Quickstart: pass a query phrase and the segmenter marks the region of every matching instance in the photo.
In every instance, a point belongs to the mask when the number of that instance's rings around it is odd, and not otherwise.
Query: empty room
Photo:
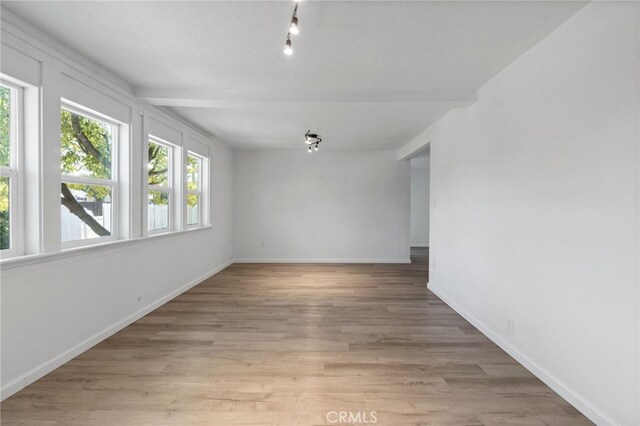
[[[326,0],[278,1],[0,1],[0,7],[0,424],[7,425],[189,426],[194,425],[603,425],[640,426],[640,1],[394,1]]]

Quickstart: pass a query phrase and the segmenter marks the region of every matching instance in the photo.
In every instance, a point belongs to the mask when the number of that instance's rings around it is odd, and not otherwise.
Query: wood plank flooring
[[[197,286],[1,403],[2,425],[292,425],[365,424],[364,420],[382,425],[426,424],[437,425],[577,425],[592,423],[426,289],[426,249],[414,251],[412,265],[286,265],[236,264]],[[352,413],[351,423],[340,423],[340,411]]]

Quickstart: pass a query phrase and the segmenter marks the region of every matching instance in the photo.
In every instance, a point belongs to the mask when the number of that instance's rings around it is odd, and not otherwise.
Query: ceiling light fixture
[[[298,6],[298,2],[296,1],[293,12],[285,45],[284,51],[285,55],[289,56],[293,54],[291,39],[291,35],[295,35],[299,34],[299,23],[297,15]]]
[[[322,141],[322,138],[308,130],[305,134],[305,143],[310,146],[308,146],[308,152],[310,153],[313,151],[318,151],[319,149],[319,145]]]

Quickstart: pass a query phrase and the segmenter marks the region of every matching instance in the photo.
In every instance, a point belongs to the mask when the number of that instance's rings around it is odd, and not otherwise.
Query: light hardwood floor
[[[415,250],[412,265],[233,265],[170,302],[1,403],[2,424],[127,425],[294,425],[329,424],[340,415],[327,413],[346,411],[372,422],[371,410],[380,425],[426,424],[441,425],[590,425],[587,419],[426,289],[426,249]]]

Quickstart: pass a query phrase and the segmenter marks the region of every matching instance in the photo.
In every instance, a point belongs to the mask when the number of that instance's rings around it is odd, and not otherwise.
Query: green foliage
[[[113,131],[112,126],[71,112],[63,109],[61,113],[61,172],[66,175],[90,177],[100,179],[111,179],[111,160],[112,138]],[[110,188],[101,186],[73,185],[69,184],[70,189],[80,190],[86,193],[88,197],[100,201],[110,195]],[[76,125],[74,128],[74,120]]]
[[[199,158],[189,155],[187,158],[187,188],[190,190],[199,190],[200,188],[199,177],[201,165],[201,161]],[[188,194],[187,199],[187,203],[189,207],[196,207],[199,201],[199,196],[195,194]]]
[[[151,186],[169,187],[169,149],[166,147],[149,141],[148,148],[148,184]],[[165,192],[159,191],[149,191],[149,203],[157,205],[168,205],[168,196]]]
[[[187,158],[187,185],[188,189],[193,190],[199,190],[199,176],[201,160],[199,158],[189,155]]]
[[[169,151],[167,147],[151,142],[149,142],[148,149],[148,184],[151,186],[160,186],[167,187],[169,182],[168,168],[169,162]]]
[[[0,86],[0,166],[10,166],[10,108],[11,98],[10,100],[11,93],[10,89]]]
[[[9,177],[0,177],[0,212],[4,212],[9,210]]]
[[[11,90],[0,85],[0,166],[9,166],[11,154],[10,151],[10,118]],[[10,249],[10,226],[9,195],[9,179],[3,176],[0,180],[0,250]]]
[[[158,205],[168,205],[169,203],[169,195],[167,192],[161,191],[149,191],[149,204]]]
[[[72,192],[81,192],[87,195],[87,200],[83,201],[101,201],[110,202],[111,192],[111,188],[106,186],[100,186],[80,184],[74,184],[68,183],[67,185]]]
[[[188,194],[187,197],[187,203],[189,207],[193,207],[192,208],[197,206],[199,201],[199,196],[196,194]]]
[[[0,180],[0,249],[4,250],[10,248],[10,220],[9,201],[10,203],[9,195],[10,187],[9,182],[9,178],[3,176]]]

